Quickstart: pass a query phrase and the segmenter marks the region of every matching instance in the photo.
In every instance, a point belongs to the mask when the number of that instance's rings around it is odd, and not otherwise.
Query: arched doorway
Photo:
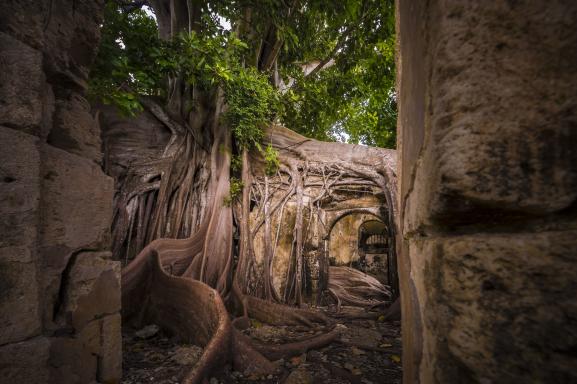
[[[390,285],[391,279],[389,275],[389,250],[391,242],[388,233],[388,229],[386,224],[379,220],[369,220],[363,222],[358,229],[358,253],[359,257],[358,268],[364,272],[372,275],[385,284]]]
[[[330,224],[327,242],[328,260],[330,266],[347,266],[358,269],[375,277],[384,284],[391,286],[393,296],[397,296],[395,290],[397,283],[394,242],[394,232],[386,223],[387,215],[381,215],[379,210],[360,209],[347,212],[334,218]]]

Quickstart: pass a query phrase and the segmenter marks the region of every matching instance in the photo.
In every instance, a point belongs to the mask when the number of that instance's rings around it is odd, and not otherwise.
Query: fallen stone
[[[155,324],[151,324],[146,326],[139,330],[135,332],[135,336],[138,338],[142,339],[146,339],[150,338],[154,336],[159,332],[160,328]]]
[[[251,333],[252,337],[254,337],[263,341],[278,341],[282,339],[287,337],[288,331],[283,328],[260,324],[251,329]]]
[[[352,354],[357,356],[365,354],[366,353],[362,350],[358,348],[353,346],[352,348],[351,346],[351,350]]]
[[[306,354],[301,354],[303,355],[293,357],[290,359],[290,363],[294,366],[297,366],[301,364],[306,361]]]

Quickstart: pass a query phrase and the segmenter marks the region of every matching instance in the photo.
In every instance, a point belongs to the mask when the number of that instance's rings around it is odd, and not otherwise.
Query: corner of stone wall
[[[400,210],[403,241],[401,252],[403,299],[404,374],[406,383],[468,383],[577,382],[575,347],[577,343],[576,319],[577,243],[577,100],[574,93],[577,86],[577,36],[574,32],[577,15],[577,3],[536,1],[524,2],[468,2],[452,1],[398,1],[400,49],[399,90]]]
[[[113,180],[102,172],[99,128],[90,112],[84,93],[88,71],[98,44],[103,2],[98,0],[82,0],[74,2],[49,2],[7,1],[0,14],[0,203],[0,329],[0,381],[15,383],[117,383],[121,380],[120,264],[111,260],[109,230],[112,218]]]

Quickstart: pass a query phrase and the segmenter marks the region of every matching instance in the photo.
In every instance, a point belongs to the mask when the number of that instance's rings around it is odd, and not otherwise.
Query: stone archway
[[[382,200],[375,200],[371,206],[357,207],[349,207],[345,209],[327,211],[325,218],[326,222],[325,229],[325,233],[322,237],[324,241],[325,260],[330,264],[331,254],[336,253],[331,251],[331,235],[338,223],[352,216],[363,217],[367,219],[353,220],[347,224],[355,229],[346,236],[351,243],[348,248],[349,250],[358,248],[358,228],[361,223],[368,220],[376,220],[382,222],[386,227],[389,244],[387,251],[387,285],[389,285],[394,299],[398,298],[400,294],[399,289],[399,276],[397,268],[397,261],[396,236],[397,236],[396,225],[392,212],[396,211],[394,207],[388,206],[390,199]],[[350,261],[350,256],[345,256],[346,259]],[[333,249],[337,246],[333,244]],[[356,225],[351,222],[357,222]]]
[[[329,261],[331,265],[342,266],[346,265],[358,267],[360,255],[359,251],[359,231],[364,222],[373,221],[382,222],[379,217],[372,214],[373,213],[359,212],[351,212],[341,216],[335,221],[329,233]]]

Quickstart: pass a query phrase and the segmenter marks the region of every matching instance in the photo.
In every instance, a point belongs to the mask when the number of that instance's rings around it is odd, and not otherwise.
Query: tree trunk
[[[164,108],[148,98],[141,100],[146,112],[133,124],[162,124],[165,138],[162,148],[152,152],[145,141],[130,141],[116,158],[128,167],[115,175],[119,182],[113,231],[113,256],[128,263],[122,274],[122,307],[125,320],[155,322],[187,340],[205,346],[205,351],[201,360],[190,372],[185,382],[199,383],[222,361],[229,360],[260,373],[271,371],[274,367],[260,352],[269,353],[272,349],[262,346],[255,348],[235,331],[226,312],[226,306],[239,305],[245,321],[248,315],[273,324],[299,324],[328,323],[327,317],[313,310],[289,308],[276,302],[280,300],[271,280],[271,266],[285,205],[293,198],[296,204],[296,216],[293,232],[293,260],[284,296],[285,302],[303,305],[303,252],[313,215],[320,215],[320,209],[309,203],[309,225],[304,229],[305,189],[313,185],[320,185],[320,195],[309,198],[316,202],[329,197],[335,187],[380,188],[387,197],[392,219],[394,196],[394,155],[389,151],[366,147],[313,141],[280,126],[270,126],[266,137],[279,154],[280,168],[276,175],[266,176],[261,153],[242,148],[242,198],[230,201],[231,154],[235,148],[230,131],[221,117],[226,107],[221,90],[203,91],[186,84],[181,75],[169,79],[169,98]],[[203,3],[193,0],[150,0],[156,12],[160,36],[168,41],[182,31],[198,30]],[[298,352],[330,342],[338,335],[338,329],[302,343],[273,349],[276,356]],[[273,30],[266,37],[267,48],[259,51],[258,65],[269,69],[274,66],[280,45]],[[255,259],[253,240],[264,224],[264,264],[259,268]],[[140,151],[148,155],[135,161],[129,156]],[[277,228],[273,228],[273,215],[279,215]],[[240,238],[237,249],[234,240],[235,230]],[[276,232],[275,245],[271,240]],[[328,271],[328,264],[320,267]]]

